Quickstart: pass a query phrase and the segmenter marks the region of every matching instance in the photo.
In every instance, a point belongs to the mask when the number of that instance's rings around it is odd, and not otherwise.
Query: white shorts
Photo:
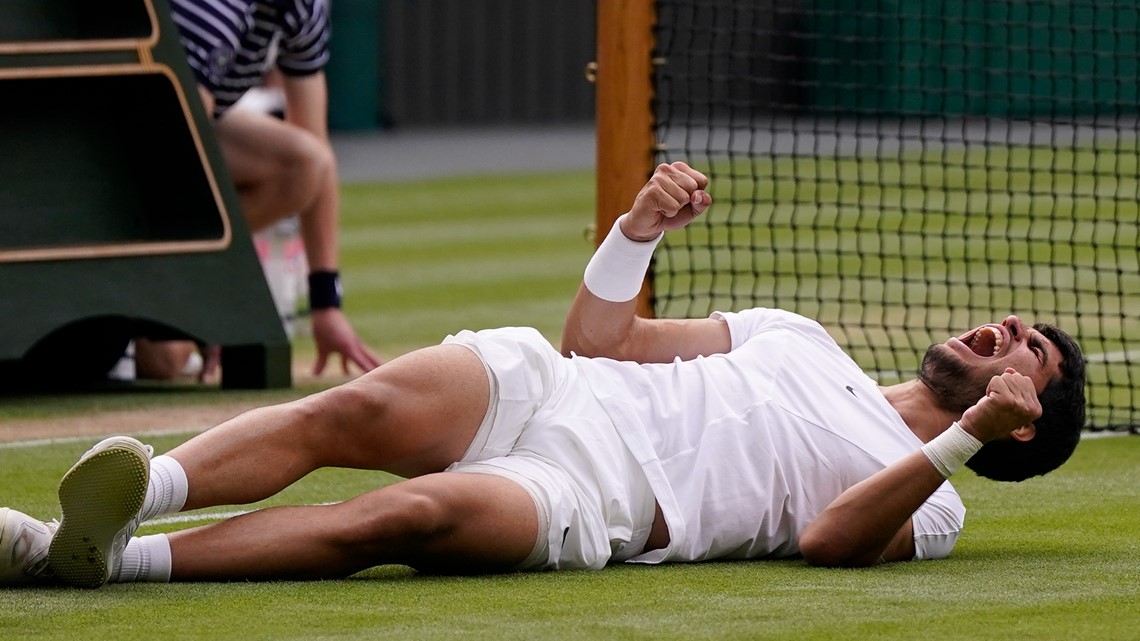
[[[505,477],[523,487],[534,500],[539,521],[539,535],[531,555],[519,565],[519,569],[595,569],[636,556],[644,546],[654,519],[655,499],[643,470],[622,440],[612,422],[569,360],[561,356],[537,330],[526,328],[506,328],[473,332],[465,330],[444,340],[445,344],[464,344],[481,358],[492,382],[489,410],[472,444],[461,460],[447,468],[448,472],[487,473]]]

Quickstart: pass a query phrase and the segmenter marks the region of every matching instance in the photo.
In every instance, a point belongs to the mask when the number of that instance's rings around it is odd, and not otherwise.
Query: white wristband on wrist
[[[583,279],[586,288],[597,297],[610,302],[624,302],[635,299],[639,293],[655,249],[663,234],[650,241],[635,241],[626,237],[620,230],[620,220],[629,214],[623,214],[612,226],[607,236],[599,246],[587,265]]]
[[[948,478],[960,469],[982,446],[982,442],[967,432],[955,421],[947,430],[924,445],[921,450],[944,478]]]

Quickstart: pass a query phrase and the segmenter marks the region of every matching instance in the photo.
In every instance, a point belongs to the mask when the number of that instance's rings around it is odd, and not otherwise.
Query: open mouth
[[[995,328],[986,326],[978,329],[972,336],[966,337],[963,341],[969,349],[979,356],[986,358],[992,357],[997,355],[1005,342],[1001,332]]]

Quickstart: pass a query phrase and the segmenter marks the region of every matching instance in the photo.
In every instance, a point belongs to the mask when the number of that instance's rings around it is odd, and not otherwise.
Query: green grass
[[[965,471],[954,480],[970,509],[965,534],[949,561],[892,565],[868,570],[811,569],[798,561],[722,563],[647,568],[620,566],[597,573],[575,572],[457,578],[427,577],[399,567],[380,567],[343,582],[247,584],[113,585],[97,591],[62,589],[0,590],[0,638],[38,640],[123,638],[206,639],[682,639],[913,640],[917,637],[956,640],[1133,640],[1140,625],[1140,492],[1140,437],[1086,440],[1068,465],[1047,477],[1012,486],[988,483]],[[593,219],[593,175],[583,172],[542,176],[508,176],[344,187],[343,264],[349,317],[367,342],[387,357],[436,342],[457,329],[517,324],[535,326],[554,342],[592,246],[583,234]],[[336,379],[326,379],[292,390],[232,392],[183,386],[151,386],[126,392],[0,399],[0,421],[85,415],[115,410],[242,400],[274,402],[306,393]],[[45,517],[56,515],[55,483],[94,438],[0,449],[2,503]],[[262,505],[334,501],[392,482],[391,475],[324,469]],[[162,452],[186,436],[147,437]],[[298,359],[311,358],[311,342],[297,340]],[[148,526],[143,533],[183,526]]]
[[[954,479],[970,510],[965,533],[950,560],[908,563],[861,570],[812,569],[799,561],[718,563],[656,567],[618,566],[599,572],[543,573],[477,577],[429,577],[398,566],[376,568],[343,582],[247,584],[111,585],[97,591],[70,589],[0,589],[0,625],[4,639],[148,638],[179,639],[533,639],[682,639],[913,640],[916,633],[939,639],[1129,640],[1140,630],[1140,584],[1136,573],[1140,547],[1140,464],[1140,438],[1122,437],[1084,441],[1069,464],[1049,476],[1014,485],[996,484],[964,472]],[[55,515],[54,483],[88,444],[76,442],[0,449],[0,482],[8,503],[43,516]],[[335,501],[391,481],[393,476],[328,469],[312,475],[267,504]],[[160,451],[181,440],[166,435],[153,441]]]

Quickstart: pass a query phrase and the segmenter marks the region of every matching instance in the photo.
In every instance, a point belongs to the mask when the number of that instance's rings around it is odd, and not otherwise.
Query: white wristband
[[[924,445],[921,450],[944,478],[948,478],[960,469],[982,446],[982,442],[967,432],[955,421],[947,430]]]
[[[663,234],[659,235],[655,240],[641,242],[629,239],[620,231],[620,220],[629,214],[623,214],[613,224],[608,234],[589,261],[585,270],[583,281],[587,289],[596,296],[609,302],[624,302],[635,299],[640,291],[654,251]]]

